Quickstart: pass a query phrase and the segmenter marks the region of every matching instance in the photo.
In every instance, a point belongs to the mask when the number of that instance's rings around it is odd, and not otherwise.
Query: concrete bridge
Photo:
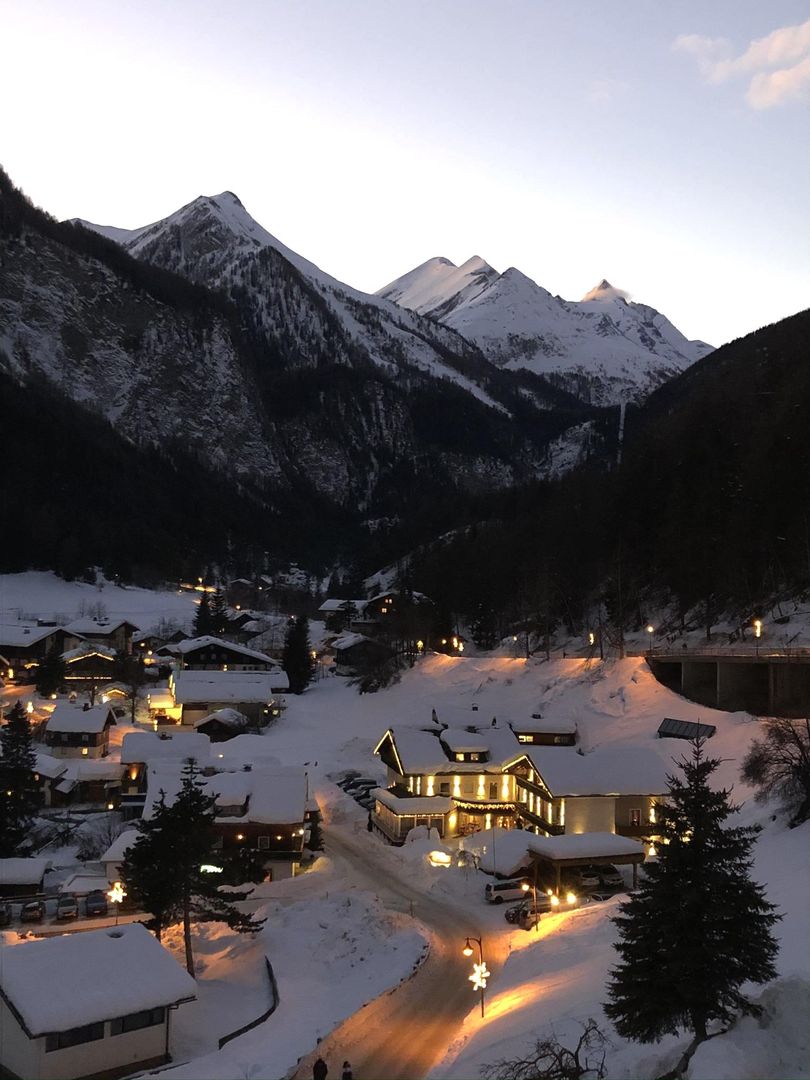
[[[697,703],[728,711],[746,711],[759,715],[802,717],[810,715],[810,649],[774,650],[726,650],[714,649],[651,650],[645,654],[652,672],[661,683]]]

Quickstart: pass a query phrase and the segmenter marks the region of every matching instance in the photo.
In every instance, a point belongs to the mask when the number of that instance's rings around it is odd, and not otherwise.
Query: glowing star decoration
[[[486,989],[487,981],[491,974],[488,969],[485,962],[473,963],[473,974],[468,977],[472,984],[475,991],[482,991]]]
[[[118,904],[122,903],[127,894],[120,881],[116,881],[107,893],[107,896],[111,903]]]

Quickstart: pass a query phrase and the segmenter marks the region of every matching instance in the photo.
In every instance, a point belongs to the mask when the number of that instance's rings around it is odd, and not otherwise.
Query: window
[[[450,794],[450,782],[440,782],[440,794],[446,796]]]
[[[498,796],[498,786],[497,781],[489,783],[489,800],[497,800]]]
[[[641,808],[631,808],[629,811],[629,824],[632,826],[640,826],[641,822]]]
[[[48,1035],[46,1039],[46,1053],[104,1038],[104,1022],[102,1021],[66,1030],[62,1032]]]
[[[533,741],[533,736],[528,734],[519,734],[518,737],[518,742],[526,744],[531,744]]]
[[[455,756],[455,760],[461,762],[465,761],[465,755],[462,753],[456,753]]]
[[[165,1019],[165,1007],[158,1007],[137,1012],[112,1020],[110,1024],[110,1034],[113,1036],[138,1030],[163,1023]]]
[[[468,757],[469,757],[469,761],[474,762],[478,762],[481,758],[479,753],[470,753]]]
[[[268,850],[270,846],[270,838],[267,834],[258,836],[257,846],[259,850]]]

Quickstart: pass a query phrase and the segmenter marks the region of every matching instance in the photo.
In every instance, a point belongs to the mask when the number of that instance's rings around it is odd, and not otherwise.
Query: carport
[[[555,836],[527,835],[527,847],[535,870],[552,868],[556,884],[555,892],[559,896],[562,870],[590,865],[633,865],[633,889],[637,887],[637,868],[645,859],[644,845],[639,841],[612,833],[596,832],[594,833],[566,834]]]

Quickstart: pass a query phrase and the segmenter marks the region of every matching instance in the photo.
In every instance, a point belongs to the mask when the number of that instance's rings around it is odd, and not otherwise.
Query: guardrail
[[[753,645],[743,648],[730,648],[714,645],[676,649],[669,647],[656,647],[645,651],[644,656],[651,659],[666,659],[677,660],[703,657],[712,659],[735,658],[762,660],[773,659],[785,660],[810,658],[810,647],[791,647],[780,649]]]
[[[262,1015],[232,1032],[218,1039],[218,1046],[221,1050],[227,1043],[266,1022],[275,1011],[280,1001],[278,986],[272,966],[266,956],[265,961],[269,982],[272,1005]]]

